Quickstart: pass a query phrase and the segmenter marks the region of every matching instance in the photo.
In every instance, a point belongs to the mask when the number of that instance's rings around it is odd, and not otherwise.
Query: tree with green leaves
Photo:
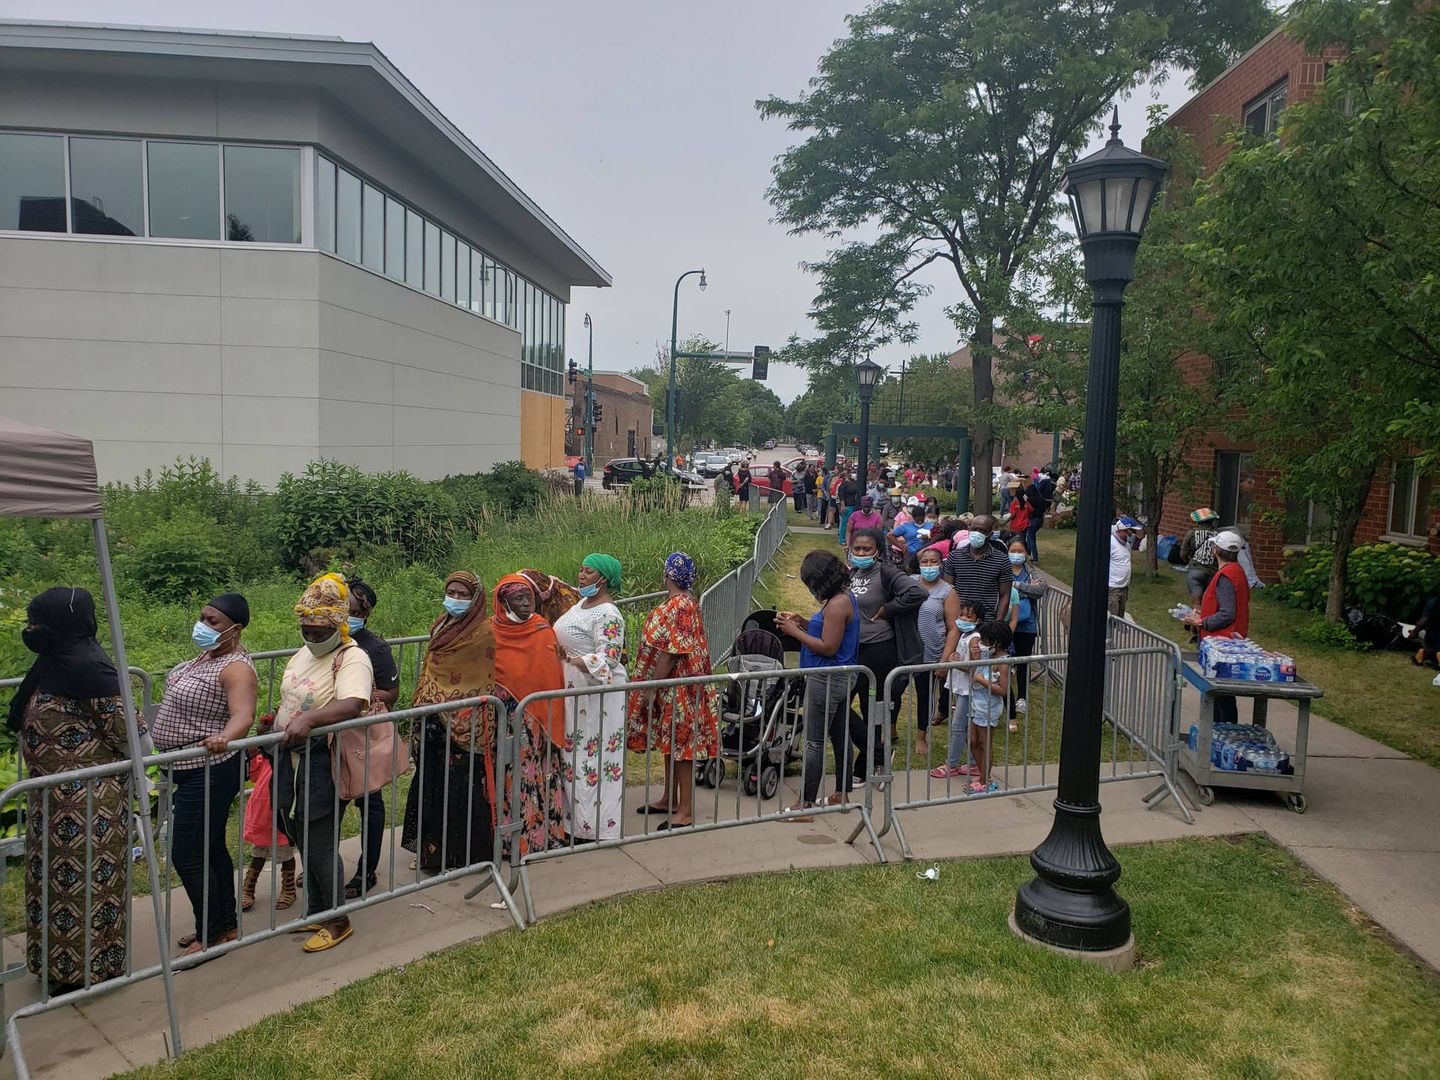
[[[1239,433],[1255,441],[1260,457],[1275,471],[1280,493],[1293,503],[1311,503],[1328,512],[1336,535],[1325,617],[1338,622],[1345,602],[1348,558],[1371,486],[1389,462],[1415,452],[1405,418],[1440,404],[1440,306],[1435,302],[1440,248],[1440,26],[1433,5],[1422,0],[1299,0],[1289,30],[1317,54],[1328,45],[1345,50],[1315,97],[1286,108],[1277,141],[1236,134],[1236,144],[1197,202],[1198,232],[1189,249],[1205,286],[1205,309],[1247,342],[1226,385],[1227,401],[1244,409]]]
[[[825,366],[865,355],[879,345],[916,339],[911,310],[928,288],[923,275],[933,265],[954,273],[949,310],[961,338],[972,342],[972,375],[977,413],[975,506],[990,509],[994,332],[1016,277],[1056,240],[1059,170],[1083,149],[1099,115],[1118,97],[1174,66],[1193,71],[1198,84],[1211,78],[1274,25],[1264,0],[1096,0],[881,0],[848,20],[849,33],[824,55],[807,91],[791,101],[774,96],[756,103],[763,117],[781,119],[804,140],[778,157],[769,194],[779,220],[793,232],[848,238],[812,268],[820,279],[813,313],[819,335],[789,351],[790,357]]]
[[[704,443],[742,443],[753,446],[783,434],[786,420],[784,404],[767,386],[739,376],[734,366],[714,360],[689,357],[677,360],[676,433],[677,445],[689,449]],[[628,373],[646,384],[658,416],[663,416],[668,385],[669,348],[659,346],[654,364]],[[680,352],[718,352],[719,344],[697,335],[680,342]]]

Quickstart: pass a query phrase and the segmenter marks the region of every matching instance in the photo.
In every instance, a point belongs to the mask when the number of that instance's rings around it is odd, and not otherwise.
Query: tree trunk
[[[972,461],[974,472],[972,510],[975,514],[991,514],[993,509],[993,428],[986,417],[994,398],[993,368],[994,316],[987,310],[981,309],[977,314],[975,332],[971,340],[972,370],[976,415],[972,443]]]
[[[1344,506],[1339,508],[1340,513],[1332,515],[1335,522],[1335,540],[1326,599],[1325,618],[1328,622],[1339,624],[1343,619],[1348,580],[1348,557],[1354,546],[1354,538],[1375,473],[1373,467],[1362,477],[1358,477]]]

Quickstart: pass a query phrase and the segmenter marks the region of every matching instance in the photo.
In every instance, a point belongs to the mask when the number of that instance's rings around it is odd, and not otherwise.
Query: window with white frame
[[[1313,543],[1325,543],[1333,538],[1332,520],[1327,510],[1311,501],[1297,498],[1287,498],[1286,503],[1286,515],[1283,539],[1285,544],[1295,546],[1307,546]]]
[[[1390,501],[1388,521],[1388,533],[1394,536],[1423,538],[1426,534],[1426,528],[1435,482],[1435,474],[1422,472],[1413,460],[1394,464],[1390,487]]]
[[[1285,106],[1288,92],[1288,78],[1282,80],[1246,105],[1243,114],[1244,126],[1251,135],[1266,136],[1275,134],[1278,130],[1279,117]]]

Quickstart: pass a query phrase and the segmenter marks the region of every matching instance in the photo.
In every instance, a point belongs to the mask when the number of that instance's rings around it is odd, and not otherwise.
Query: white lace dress
[[[618,609],[608,602],[587,609],[582,602],[570,608],[553,626],[560,646],[584,668],[568,661],[565,665],[567,688],[618,687],[615,692],[566,699],[566,732],[572,747],[564,753],[570,835],[580,839],[597,840],[619,838],[623,790],[626,719],[625,670],[622,663],[625,625]]]

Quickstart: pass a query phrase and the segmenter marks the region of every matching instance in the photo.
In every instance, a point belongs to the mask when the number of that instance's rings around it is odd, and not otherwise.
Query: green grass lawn
[[[1322,687],[1326,696],[1313,704],[1313,712],[1440,768],[1440,694],[1430,684],[1434,673],[1413,666],[1405,653],[1340,649],[1306,641],[1296,633],[1313,616],[1271,598],[1265,590],[1257,590],[1252,596],[1250,636],[1263,645],[1294,657],[1300,676]],[[1184,575],[1162,565],[1152,580],[1140,554],[1136,555],[1129,602],[1130,615],[1139,623],[1180,643],[1183,648],[1192,648],[1180,624],[1167,613],[1177,602],[1188,602]],[[1072,582],[1076,531],[1045,529],[1038,535],[1043,569],[1068,584]]]
[[[1132,905],[1141,961],[1133,972],[1115,975],[1020,942],[1006,927],[1005,914],[1030,867],[1019,857],[946,862],[936,883],[917,880],[913,865],[799,872],[660,891],[604,902],[371,977],[174,1061],[131,1074],[147,1078],[416,1078],[466,1076],[783,1077],[795,1076],[1162,1077],[1432,1077],[1440,1073],[1440,982],[1394,949],[1335,893],[1268,840],[1251,838],[1190,840],[1122,849],[1123,891]]]

